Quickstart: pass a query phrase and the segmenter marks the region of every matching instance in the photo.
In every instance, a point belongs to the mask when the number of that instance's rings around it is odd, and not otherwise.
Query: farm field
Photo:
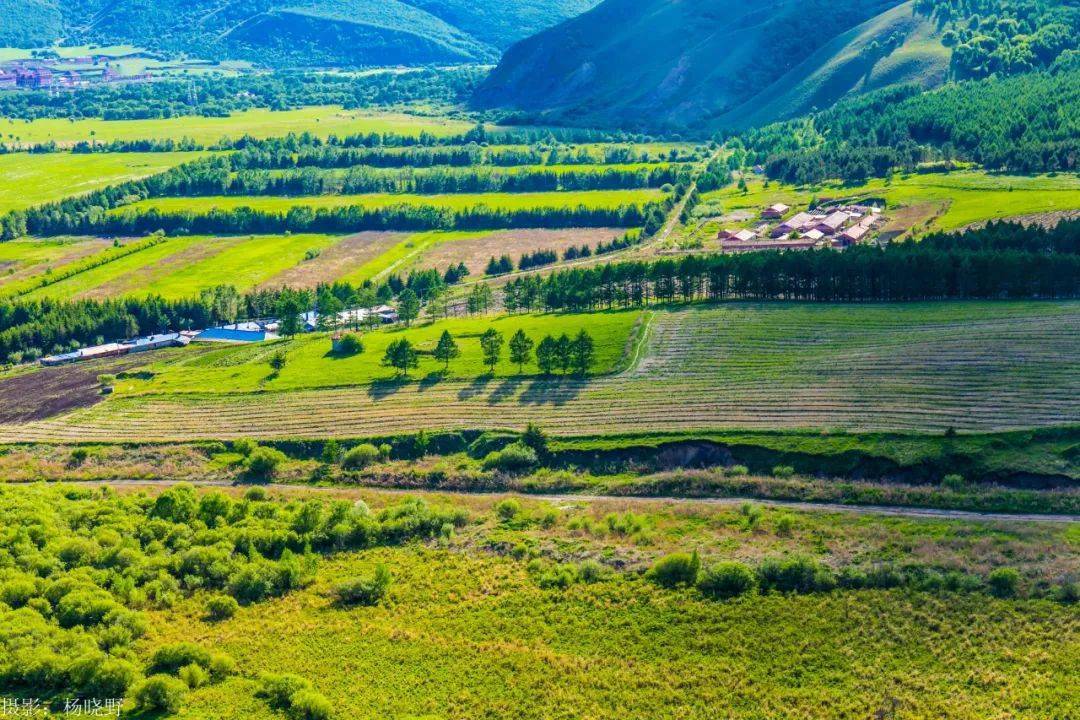
[[[424,388],[453,379],[478,380],[489,372],[483,362],[478,337],[490,327],[502,333],[506,341],[520,328],[537,343],[544,335],[574,334],[586,328],[596,341],[596,360],[592,371],[599,375],[613,371],[622,360],[631,332],[641,313],[633,310],[584,316],[570,314],[528,315],[493,318],[452,318],[412,328],[380,330],[363,334],[364,352],[347,358],[332,354],[329,336],[323,333],[249,346],[226,346],[219,349],[174,355],[169,361],[149,364],[145,370],[153,376],[144,381],[138,372],[117,381],[116,392],[125,395],[150,394],[205,394],[208,388],[221,395],[255,391],[286,391],[324,387],[371,386],[373,395],[395,392],[394,371],[380,365],[388,344],[406,336],[422,354],[421,366],[410,373]],[[444,330],[452,333],[462,353],[444,374],[442,364],[429,355]],[[267,363],[272,354],[284,349],[289,363],[274,377]],[[496,366],[496,375],[517,375],[518,367],[510,362],[504,346],[501,360]]]
[[[1038,595],[1076,573],[1075,528],[1070,524],[883,517],[850,513],[627,500],[544,501],[491,496],[413,495],[358,489],[169,489],[119,483],[108,492],[80,485],[0,486],[5,522],[16,513],[35,518],[49,558],[79,541],[80,555],[65,549],[64,573],[76,574],[117,545],[144,562],[161,561],[165,578],[182,556],[191,573],[166,602],[151,600],[137,610],[147,629],[124,656],[140,671],[152,668],[159,649],[183,642],[232,658],[234,670],[184,693],[176,717],[196,720],[280,717],[259,694],[262,673],[295,673],[349,718],[423,717],[443,712],[467,719],[509,715],[524,718],[619,716],[627,706],[654,718],[759,718],[762,712],[803,720],[825,716],[868,717],[881,708],[902,707],[914,717],[986,718],[1001,712],[1034,720],[1050,709],[1070,715],[1077,703],[1066,688],[1078,669],[1076,608]],[[705,569],[727,560],[758,568],[770,559],[799,556],[833,577],[874,568],[912,567],[932,577],[961,579],[966,589],[835,589],[799,592],[751,591],[729,600],[711,598],[695,587],[665,587],[642,572],[669,553],[697,551]],[[146,525],[182,533],[197,523],[167,514],[169,499],[187,500],[201,511],[244,508],[244,516],[217,515],[214,534],[230,541],[257,530],[291,531],[315,550],[271,552],[253,561],[226,542],[224,551],[196,535],[185,549],[143,540]],[[226,617],[212,621],[206,613],[209,598],[243,591],[236,579],[258,568],[291,567],[295,582],[272,595],[247,599]],[[369,604],[337,602],[337,587],[351,578],[369,577],[380,563],[390,575],[384,596]],[[993,598],[984,580],[996,569],[1019,565],[1017,597]],[[76,634],[41,623],[38,645],[13,648],[21,661]],[[0,646],[16,642],[34,615],[5,609]],[[337,549],[319,540],[335,525],[340,528],[367,527],[371,537],[363,546],[348,536]],[[210,574],[189,558],[214,553],[219,578]],[[98,519],[94,535],[82,527],[88,514]]]
[[[1068,175],[1050,176],[1010,176],[971,171],[958,171],[946,174],[897,175],[890,183],[877,178],[861,185],[826,184],[821,186],[795,187],[772,182],[767,189],[760,180],[747,181],[748,193],[742,194],[735,185],[702,195],[702,203],[718,203],[725,214],[747,211],[757,213],[761,208],[779,202],[804,208],[814,198],[868,196],[887,200],[886,212],[892,221],[883,229],[890,234],[901,234],[910,229],[916,234],[937,230],[955,230],[977,222],[1080,208],[1080,178]]]
[[[737,303],[656,311],[631,368],[617,375],[590,379],[483,377],[471,382],[410,383],[381,394],[368,388],[288,391],[276,394],[271,404],[263,393],[242,392],[222,395],[210,386],[197,393],[113,397],[86,409],[25,424],[0,426],[0,441],[182,440],[247,436],[272,438],[361,437],[429,429],[520,428],[532,420],[557,435],[689,430],[814,428],[824,430],[941,432],[949,428],[975,433],[1073,424],[1080,411],[1080,375],[1073,359],[1080,350],[1080,304],[1073,302],[949,303],[874,305],[806,305]],[[579,325],[592,327],[591,315]]]
[[[22,238],[0,243],[0,295],[4,294],[5,286],[23,281],[27,278],[43,273],[50,268],[60,268],[111,247],[111,241],[101,239],[73,238],[61,238],[39,239]]]
[[[266,138],[305,132],[318,136],[382,133],[417,135],[424,133],[445,137],[464,133],[473,127],[471,123],[394,112],[349,110],[331,106],[318,106],[282,111],[258,109],[241,112],[224,118],[191,116],[162,119],[134,120],[71,120],[46,118],[29,121],[0,117],[0,137],[5,142],[15,144],[33,144],[53,142],[63,146],[82,141],[110,142],[114,140],[187,139],[206,145],[247,135],[257,138]]]
[[[110,153],[78,154],[64,153],[32,154],[22,153],[0,154],[0,213],[24,209],[158,173],[201,156],[206,153],[151,153]]]
[[[356,206],[373,209],[402,205],[423,206],[460,210],[482,205],[493,208],[509,210],[561,208],[582,206],[600,209],[616,208],[624,205],[641,204],[662,199],[664,194],[661,190],[647,189],[603,190],[571,192],[500,193],[426,195],[375,193],[356,195],[328,195],[293,197],[258,196],[252,197],[233,196],[223,197],[176,197],[152,198],[114,209],[112,213],[143,213],[150,210],[165,212],[204,212],[214,209],[226,210],[244,207],[263,212],[284,212],[293,207],[306,207],[317,209]]]

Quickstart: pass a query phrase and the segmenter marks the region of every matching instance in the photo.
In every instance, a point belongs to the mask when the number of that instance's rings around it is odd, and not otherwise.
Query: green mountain
[[[533,121],[613,126],[634,129],[740,129],[827,108],[844,98],[907,83],[929,88],[951,79],[1013,74],[1047,67],[1080,43],[1080,14],[1073,0],[1038,0],[1020,5],[1004,0],[911,0],[769,0],[762,4],[731,0],[701,0],[692,3],[663,0],[607,0],[592,10],[513,46],[476,94],[473,102],[480,108],[511,110]]]
[[[39,45],[62,38],[68,42],[124,43],[156,50],[213,58],[245,59],[272,66],[334,65],[344,66],[479,62],[494,62],[508,45],[591,7],[596,0],[501,0],[485,3],[470,3],[459,0],[153,0],[0,0],[0,12],[10,5],[12,17],[23,17],[25,41],[10,44]]]

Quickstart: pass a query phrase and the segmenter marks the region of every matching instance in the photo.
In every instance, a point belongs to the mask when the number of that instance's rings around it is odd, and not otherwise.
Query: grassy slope
[[[947,428],[978,433],[1075,424],[1080,381],[1073,358],[1080,349],[1077,302],[949,303],[874,305],[816,305],[739,303],[658,311],[648,327],[644,356],[635,368],[623,374],[587,380],[496,378],[468,383],[449,382],[398,387],[385,394],[362,388],[329,391],[301,390],[279,394],[271,407],[260,394],[124,397],[122,393],[91,408],[36,423],[0,428],[3,441],[42,440],[190,439],[253,435],[269,438],[366,437],[433,429],[518,428],[535,421],[556,435],[686,431],[808,429],[857,432],[884,431],[941,433]]]
[[[344,110],[340,107],[324,106],[277,112],[259,109],[238,113],[226,118],[191,117],[145,120],[84,120],[42,119],[27,121],[10,119],[0,120],[0,134],[6,142],[37,143],[52,141],[61,144],[92,140],[91,131],[98,141],[146,139],[175,139],[191,138],[200,143],[213,143],[226,138],[235,138],[245,135],[263,138],[306,132],[323,137],[333,134],[343,135],[374,132],[418,135],[423,131],[442,137],[466,132],[473,125],[463,122],[395,113]]]
[[[202,153],[132,153],[75,155],[67,153],[36,155],[15,153],[0,155],[0,213],[28,208],[35,205],[54,201],[114,184],[151,175],[199,157]],[[0,125],[5,129],[10,126]]]
[[[626,204],[641,204],[662,198],[663,194],[660,190],[637,189],[633,190],[609,190],[574,192],[506,193],[430,195],[390,194],[337,195],[295,197],[238,197],[154,198],[116,209],[113,213],[126,213],[157,209],[164,212],[190,211],[194,212],[245,207],[268,212],[286,212],[290,207],[303,206],[317,209],[352,206],[379,208],[402,204],[437,207],[458,210],[482,205],[509,210],[521,209],[574,207],[581,205],[592,208],[613,208]]]
[[[995,175],[978,172],[955,172],[948,174],[898,176],[890,183],[875,178],[862,185],[827,184],[820,186],[796,187],[773,182],[766,189],[760,181],[752,180],[748,183],[749,193],[743,195],[734,185],[703,195],[703,202],[717,201],[725,213],[744,210],[755,212],[773,203],[783,202],[803,210],[812,198],[862,196],[886,199],[886,215],[901,216],[905,225],[914,224],[917,233],[929,230],[953,230],[981,221],[1080,208],[1080,180],[1072,176],[1015,176]]]
[[[913,13],[913,2],[906,2],[842,34],[809,56],[804,61],[746,103],[722,115],[718,123],[726,127],[750,127],[828,107],[847,95],[897,83],[918,82],[927,86],[939,85],[947,76],[951,52],[939,41],[934,22]],[[895,33],[904,38],[903,43],[886,57],[866,57],[862,51],[873,41],[881,42]]]
[[[461,357],[452,361],[445,379],[473,379],[486,374],[479,344],[479,335],[490,327],[502,332],[506,341],[520,328],[536,341],[546,335],[575,334],[581,329],[588,329],[596,344],[595,374],[607,373],[620,362],[631,328],[640,313],[629,311],[584,316],[571,314],[533,315],[498,318],[451,319],[403,330],[381,330],[363,334],[365,352],[352,358],[331,355],[330,338],[324,334],[302,336],[291,340],[253,346],[226,346],[208,353],[188,353],[165,363],[152,363],[148,369],[155,374],[151,380],[128,379],[118,382],[117,392],[125,395],[146,393],[160,394],[217,392],[223,394],[263,390],[280,391],[337,386],[367,386],[393,378],[395,371],[380,365],[389,342],[405,336],[423,353],[430,353],[442,332],[449,329],[461,349]],[[441,378],[442,364],[427,354],[412,375],[429,383]],[[288,364],[278,377],[270,379],[269,358],[280,348],[288,353]],[[509,363],[508,350],[505,346],[496,372],[503,376],[517,373],[517,366]],[[525,372],[536,372],[527,366]]]

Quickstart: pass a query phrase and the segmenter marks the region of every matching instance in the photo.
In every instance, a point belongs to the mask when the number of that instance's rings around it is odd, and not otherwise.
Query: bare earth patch
[[[331,283],[370,262],[404,240],[409,234],[396,232],[373,232],[361,232],[347,237],[331,247],[324,249],[317,258],[304,261],[281,272],[259,285],[259,289],[287,286],[298,288],[313,288],[324,283]]]
[[[475,276],[481,274],[491,256],[509,255],[516,263],[521,255],[539,250],[554,250],[561,255],[564,250],[572,246],[579,247],[585,243],[593,249],[598,242],[608,242],[625,234],[625,230],[616,228],[572,228],[559,230],[537,229],[511,230],[486,234],[475,238],[440,243],[419,256],[413,264],[417,267],[435,267],[441,269],[463,262]]]
[[[23,422],[46,419],[79,408],[88,407],[104,399],[98,379],[99,374],[116,372],[145,362],[147,358],[143,356],[137,359],[131,358],[105,360],[78,365],[46,368],[0,380],[0,423]]]

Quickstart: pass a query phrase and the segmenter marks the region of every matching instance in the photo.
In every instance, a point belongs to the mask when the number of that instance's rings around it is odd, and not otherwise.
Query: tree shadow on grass
[[[588,378],[569,376],[547,376],[536,378],[532,380],[518,398],[519,404],[546,405],[561,406],[578,398],[589,382]]]
[[[427,390],[433,387],[445,378],[445,372],[441,370],[429,373],[419,380],[418,389],[422,392]]]
[[[460,390],[458,394],[458,399],[464,401],[472,399],[483,393],[493,378],[491,375],[485,374],[475,378],[467,385]]]
[[[411,382],[411,378],[399,375],[391,378],[379,379],[373,381],[368,388],[368,394],[374,400],[382,400],[398,392]]]
[[[499,404],[512,398],[523,385],[526,381],[521,378],[506,378],[494,388],[488,397],[488,403],[492,405]]]

